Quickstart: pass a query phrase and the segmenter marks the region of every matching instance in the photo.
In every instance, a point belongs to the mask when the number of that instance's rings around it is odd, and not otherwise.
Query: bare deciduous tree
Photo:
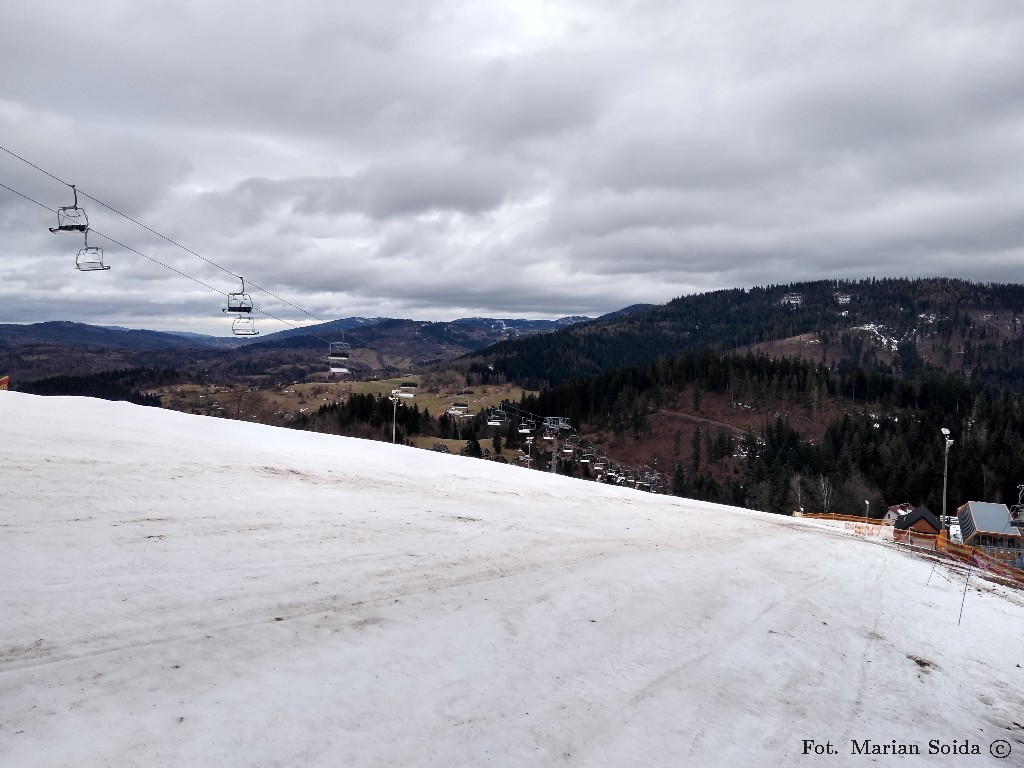
[[[834,487],[832,481],[823,475],[820,475],[818,479],[819,492],[821,500],[823,512],[828,513],[833,500],[834,492]]]

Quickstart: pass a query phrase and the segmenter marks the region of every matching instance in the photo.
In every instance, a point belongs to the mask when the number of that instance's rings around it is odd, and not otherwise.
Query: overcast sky
[[[985,281],[1024,282],[1024,4],[1010,0],[841,2],[728,0],[434,1],[266,0],[4,0],[0,5],[0,145],[204,256],[326,320],[356,315],[444,319],[473,315],[531,318],[603,313],[637,302],[659,303],[693,292],[822,278],[945,275]],[[0,323],[54,320],[224,333],[223,296],[99,237],[110,272],[79,273],[73,266],[81,235],[48,233],[57,216],[0,188]],[[235,278],[84,198],[92,227],[225,293],[237,289]],[[0,151],[0,182],[52,208],[71,203],[70,189]],[[304,315],[256,290],[255,305],[297,323]],[[256,316],[265,332],[288,327]]]

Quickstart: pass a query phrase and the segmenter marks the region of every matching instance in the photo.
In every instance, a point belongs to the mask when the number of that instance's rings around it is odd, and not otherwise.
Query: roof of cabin
[[[920,520],[924,520],[937,532],[942,528],[939,520],[927,507],[922,505],[905,514],[900,515],[894,524],[894,528],[899,529],[908,529],[916,522]]]
[[[993,535],[1012,536],[1022,537],[1021,531],[1010,524],[1009,510],[1005,504],[986,502],[970,501],[958,509],[957,514],[961,527],[963,538],[965,542],[977,532]]]

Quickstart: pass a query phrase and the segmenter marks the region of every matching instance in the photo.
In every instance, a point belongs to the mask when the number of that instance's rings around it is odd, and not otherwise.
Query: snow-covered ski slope
[[[0,766],[559,766],[1024,765],[1024,654],[1024,598],[976,578],[967,594],[961,627],[956,625],[965,581],[942,567],[929,579],[930,564],[892,548],[801,521],[594,484],[456,456],[88,399],[45,398],[4,391],[0,396]],[[851,741],[917,743],[923,755],[903,758],[851,755]],[[927,755],[932,740],[980,746],[982,756]],[[1008,761],[991,758],[989,744],[1003,738],[1014,751]],[[803,755],[806,740],[832,745],[837,755]]]

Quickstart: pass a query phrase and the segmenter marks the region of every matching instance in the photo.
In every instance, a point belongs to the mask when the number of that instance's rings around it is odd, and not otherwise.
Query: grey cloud
[[[394,2],[374,6],[305,0],[299,3],[132,4],[99,0],[69,24],[58,0],[10,0],[0,11],[0,44],[14,66],[0,68],[0,143],[227,268],[318,312],[365,314],[597,314],[639,301],[665,301],[682,292],[800,279],[917,273],[1019,281],[1019,202],[1024,196],[1024,10],[1008,2],[936,0],[827,4],[804,0],[765,3],[647,0],[627,6],[607,2],[540,4]],[[138,312],[152,328],[192,310],[219,329],[217,292],[234,289],[234,277],[93,204],[86,207],[97,229],[215,287],[205,300],[201,286],[113,245],[107,251],[113,270],[89,282],[65,268],[79,244],[45,232],[52,215],[0,189],[0,234],[15,259],[3,284],[7,312],[36,318],[49,296],[66,292],[72,320]],[[0,181],[56,208],[70,193],[66,187],[0,154]],[[148,318],[138,296],[155,301]]]
[[[253,224],[279,212],[309,215],[358,213],[373,219],[384,219],[436,211],[456,211],[469,215],[478,214],[500,205],[525,177],[522,171],[508,163],[485,158],[451,159],[411,157],[406,161],[374,165],[353,176],[275,180],[267,179],[248,179],[238,184],[228,192],[209,195],[209,202],[241,224]]]
[[[596,60],[593,56],[552,52],[544,52],[525,57],[495,59],[480,70],[467,98],[463,139],[468,142],[483,142],[493,150],[500,150],[510,142],[524,141],[589,128],[596,120],[617,79],[612,62]]]

